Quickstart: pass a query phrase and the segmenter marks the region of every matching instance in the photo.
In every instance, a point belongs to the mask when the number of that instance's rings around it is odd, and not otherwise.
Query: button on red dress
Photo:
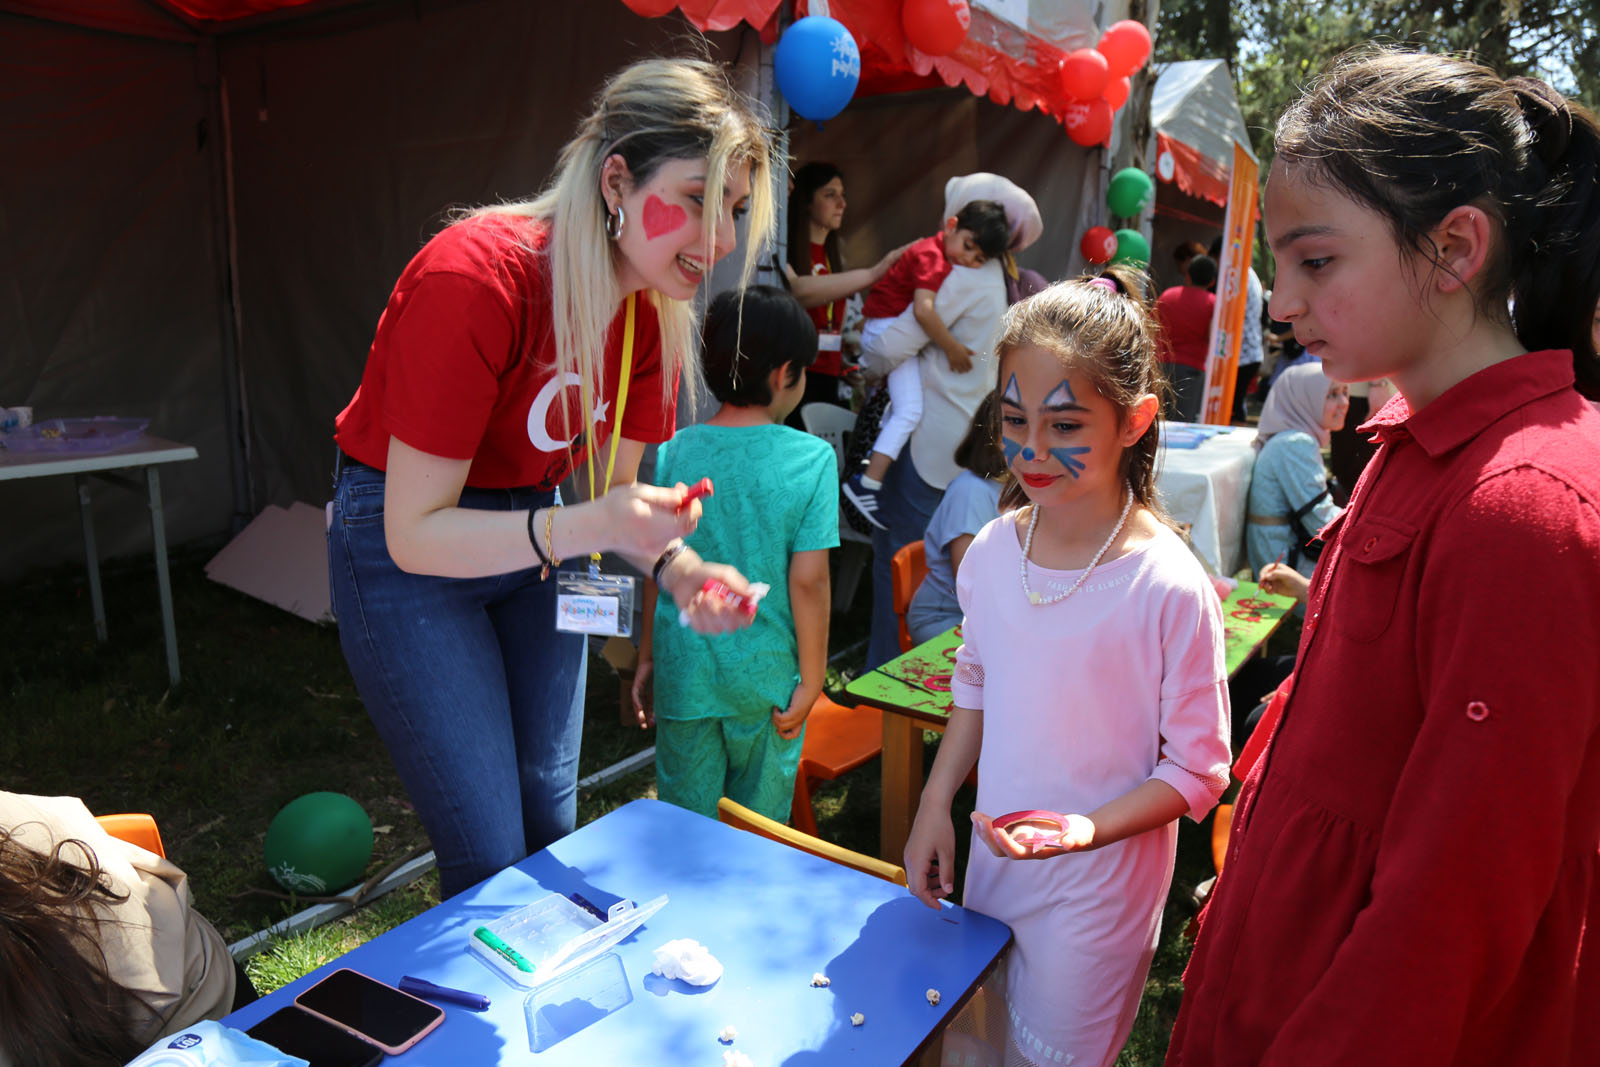
[[[1168,1065],[1538,1065],[1600,1064],[1600,414],[1573,390],[1570,353],[1539,351],[1473,374],[1414,415],[1398,397],[1368,423],[1382,441],[1317,568],[1292,694],[1263,757],[1251,772],[1238,805],[1225,869],[1203,918],[1167,1060]]]

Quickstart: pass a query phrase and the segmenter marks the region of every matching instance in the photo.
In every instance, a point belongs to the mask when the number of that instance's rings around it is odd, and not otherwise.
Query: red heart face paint
[[[675,204],[667,204],[653,194],[647,197],[644,203],[642,213],[642,226],[647,239],[652,240],[675,232],[687,222],[687,214],[683,207]]]

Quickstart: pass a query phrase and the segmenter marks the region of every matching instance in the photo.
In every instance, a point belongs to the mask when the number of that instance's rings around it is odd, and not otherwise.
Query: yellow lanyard
[[[630,293],[625,303],[624,332],[620,375],[617,387],[617,400],[613,424],[612,443],[607,464],[603,495],[608,492],[613,474],[630,382],[635,330],[636,293]],[[592,501],[598,495],[593,492],[594,480],[594,448],[590,447],[585,450]],[[585,412],[586,419],[589,423],[591,439],[596,428],[591,413]],[[601,554],[597,551],[591,554],[591,560],[596,563],[601,559]]]

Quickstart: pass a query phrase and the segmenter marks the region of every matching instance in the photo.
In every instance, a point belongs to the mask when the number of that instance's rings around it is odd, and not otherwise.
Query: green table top
[[[950,682],[956,651],[962,643],[959,624],[854,680],[845,687],[845,693],[855,699],[940,724],[947,719],[951,705]],[[1225,632],[1225,663],[1230,678],[1282,623],[1295,604],[1293,598],[1262,593],[1255,582],[1244,581],[1222,604]]]

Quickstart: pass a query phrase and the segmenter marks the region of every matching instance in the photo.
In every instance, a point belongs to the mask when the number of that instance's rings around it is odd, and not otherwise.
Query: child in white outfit
[[[867,295],[863,308],[862,345],[870,347],[908,306],[929,339],[943,350],[953,370],[961,374],[972,369],[972,352],[952,335],[933,306],[937,290],[954,266],[977,267],[1005,252],[1012,235],[1003,205],[991,200],[972,200],[946,219],[942,230],[909,246]],[[875,528],[888,528],[877,516],[877,490],[922,417],[922,384],[919,358],[908,358],[887,375],[886,386],[891,404],[874,443],[867,468],[847,479],[842,490],[845,503]]]
[[[906,846],[905,867],[912,892],[931,907],[954,886],[951,798],[976,761],[979,792],[963,904],[1009,923],[1015,936],[1005,972],[1005,1064],[1109,1067],[1130,1033],[1154,950],[1174,865],[1178,817],[1202,818],[1227,786],[1230,759],[1224,630],[1219,602],[1201,566],[1162,517],[1154,488],[1159,409],[1152,329],[1132,277],[1061,283],[1010,308],[999,340],[1001,443],[1009,465],[1001,516],[982,530],[964,556],[956,586],[965,621],[952,686],[954,708]],[[999,816],[1040,809],[1056,815],[1033,837]]]

